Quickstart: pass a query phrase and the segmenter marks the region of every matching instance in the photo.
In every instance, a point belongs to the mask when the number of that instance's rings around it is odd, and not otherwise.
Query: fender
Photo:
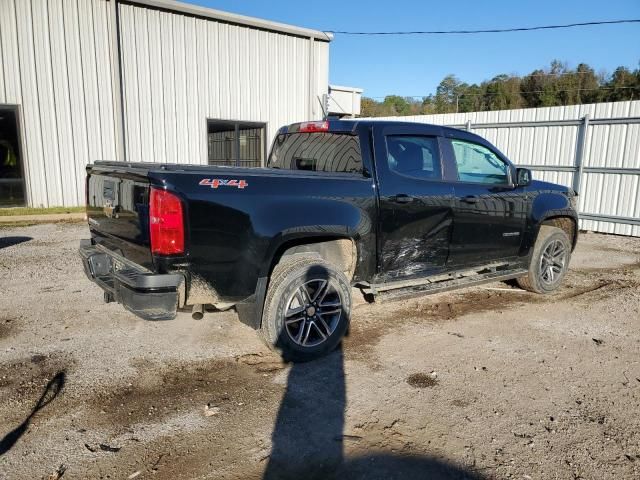
[[[306,232],[302,235],[282,232],[282,234],[273,239],[268,249],[261,267],[260,276],[268,276],[271,270],[285,251],[292,247],[341,240],[347,240],[355,245],[357,256],[353,273],[353,279],[356,280],[366,277],[374,266],[375,260],[375,256],[371,255],[373,242],[372,238],[358,236],[339,228],[329,228],[323,225],[323,228],[312,232]]]
[[[349,228],[341,225],[314,225],[301,228],[296,226],[283,231],[272,237],[261,265],[255,292],[250,298],[236,305],[236,309],[241,322],[255,329],[260,329],[262,320],[262,312],[270,278],[271,270],[279,258],[290,246],[323,242],[329,240],[346,239],[355,243],[358,254],[356,266],[356,272],[364,270],[359,265],[373,264],[376,259],[362,258],[362,252],[372,251],[362,247],[364,240],[360,235],[353,235]]]
[[[346,239],[354,242],[358,252],[358,258],[356,264],[355,277],[366,275],[375,264],[375,242],[374,227],[375,223],[370,217],[375,210],[371,205],[360,205],[328,199],[318,203],[318,199],[306,201],[302,199],[293,210],[289,204],[286,215],[280,215],[278,221],[270,224],[279,223],[279,229],[269,235],[268,244],[263,257],[260,262],[260,277],[268,276],[278,258],[289,246],[340,239]],[[304,225],[304,220],[312,219],[317,223]],[[314,212],[311,216],[308,211]],[[318,208],[309,208],[313,206]]]
[[[263,309],[272,269],[285,251],[292,247],[317,244],[339,240],[346,240],[355,244],[357,253],[365,250],[358,247],[359,243],[354,238],[347,236],[344,227],[338,228],[324,226],[320,229],[312,232],[306,230],[302,236],[296,232],[282,233],[276,236],[272,241],[269,247],[256,284],[256,290],[252,296],[235,305],[241,322],[255,329],[259,329],[261,326]],[[361,260],[359,253],[356,262],[356,271]]]
[[[562,191],[554,190],[540,192],[533,198],[528,228],[523,243],[523,249],[528,254],[535,242],[542,224],[548,219],[556,217],[568,217],[573,219],[577,230],[578,220],[578,216],[571,204],[571,196]],[[578,236],[574,235],[574,245]]]

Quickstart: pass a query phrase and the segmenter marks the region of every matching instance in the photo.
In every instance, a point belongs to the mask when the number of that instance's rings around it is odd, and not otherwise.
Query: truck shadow
[[[7,237],[0,237],[0,249],[9,247],[33,240],[33,237],[23,236],[9,236]]]
[[[344,452],[344,434],[346,399],[346,388],[343,351],[341,347],[322,359],[306,363],[293,363],[288,376],[286,389],[280,405],[272,435],[272,450],[262,480],[274,480],[303,479],[307,480],[350,479],[470,479],[479,480],[485,478],[477,473],[428,456],[414,455],[401,455],[378,451],[346,458]]]
[[[66,379],[66,372],[63,370],[57,373],[47,384],[42,394],[30,413],[20,425],[5,435],[0,441],[0,457],[8,452],[26,431],[31,421],[35,415],[57,397],[64,387]]]

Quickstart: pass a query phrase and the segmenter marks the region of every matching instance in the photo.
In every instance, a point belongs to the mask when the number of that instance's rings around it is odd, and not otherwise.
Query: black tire
[[[532,254],[528,275],[517,279],[518,286],[526,290],[541,294],[547,294],[556,290],[560,285],[568,269],[571,255],[571,243],[566,233],[560,228],[544,225],[540,229]]]
[[[261,331],[261,335],[269,347],[279,352],[285,361],[302,362],[309,361],[323,356],[334,350],[339,344],[349,327],[351,304],[351,289],[348,279],[340,270],[317,255],[300,255],[296,254],[284,258],[273,270],[264,304]]]

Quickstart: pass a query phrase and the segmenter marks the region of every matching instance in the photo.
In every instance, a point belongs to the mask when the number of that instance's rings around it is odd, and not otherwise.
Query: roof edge
[[[339,85],[329,84],[329,88],[332,90],[346,92],[363,93],[363,88],[357,87],[343,86]]]
[[[328,42],[333,41],[333,35],[329,32],[325,32],[262,19],[223,11],[182,2],[171,0],[123,0],[124,3],[150,7],[191,15],[208,18],[222,22],[246,26],[264,30],[288,34],[301,37],[312,38],[316,40]]]

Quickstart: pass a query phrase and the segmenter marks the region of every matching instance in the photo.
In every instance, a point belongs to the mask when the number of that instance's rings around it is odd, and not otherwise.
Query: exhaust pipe
[[[194,304],[192,308],[192,318],[195,320],[200,320],[203,318],[204,314],[204,305],[202,304]]]

